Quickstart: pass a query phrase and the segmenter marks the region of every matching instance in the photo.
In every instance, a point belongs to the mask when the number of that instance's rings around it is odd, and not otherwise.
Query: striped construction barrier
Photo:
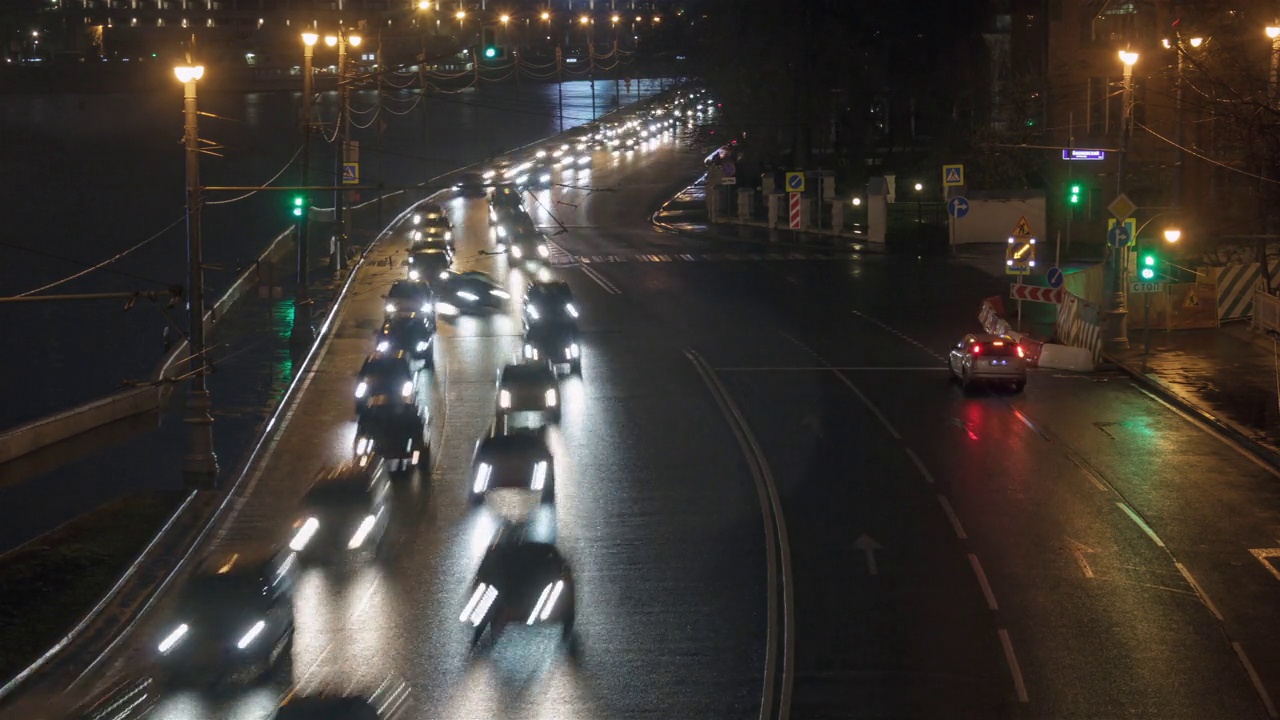
[[[1040,357],[1044,343],[1034,339],[1030,336],[1016,331],[1001,316],[1003,312],[1003,303],[999,297],[993,297],[984,300],[978,318],[985,332],[992,334],[1012,337],[1023,349],[1028,367],[1038,367]]]
[[[1227,265],[1218,269],[1217,282],[1217,316],[1219,320],[1248,317],[1253,315],[1253,292],[1262,285],[1261,265],[1257,263]],[[1280,275],[1280,260],[1270,262],[1270,272],[1273,279]]]
[[[1089,350],[1095,365],[1100,362],[1102,353],[1101,311],[1099,307],[1069,292],[1064,295],[1064,301],[1060,304],[1055,326],[1057,337],[1063,344]]]

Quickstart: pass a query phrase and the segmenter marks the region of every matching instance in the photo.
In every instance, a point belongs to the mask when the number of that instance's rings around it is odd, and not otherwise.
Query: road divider
[[[762,448],[747,424],[744,416],[723,385],[715,371],[700,354],[687,348],[685,354],[707,387],[739,444],[755,482],[763,518],[766,549],[768,622],[765,669],[759,720],[788,720],[794,675],[794,593],[789,539],[779,493]],[[874,571],[874,558],[868,549],[869,568]]]

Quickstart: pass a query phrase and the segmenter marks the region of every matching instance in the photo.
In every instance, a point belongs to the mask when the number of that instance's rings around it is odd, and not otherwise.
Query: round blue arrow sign
[[[1064,281],[1064,275],[1061,269],[1055,266],[1049,268],[1046,274],[1046,279],[1048,284],[1051,288],[1056,289],[1062,286]]]
[[[950,199],[947,204],[947,211],[949,215],[957,219],[965,217],[969,213],[970,205],[966,198],[958,196]]]
[[[802,186],[803,182],[803,177],[799,175],[791,175],[788,179],[788,183],[790,187],[794,189],[798,189]]]
[[[1126,227],[1118,224],[1110,229],[1107,236],[1108,243],[1113,247],[1119,248],[1127,246],[1130,240],[1128,231]]]

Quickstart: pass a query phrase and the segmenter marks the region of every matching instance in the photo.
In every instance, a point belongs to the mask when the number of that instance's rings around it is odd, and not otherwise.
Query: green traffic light
[[[1069,203],[1075,205],[1080,203],[1081,186],[1077,185],[1070,186]]]
[[[1141,279],[1145,281],[1150,281],[1155,279],[1156,275],[1156,268],[1157,260],[1154,254],[1144,254],[1141,258],[1142,267],[1139,272]]]
[[[301,217],[303,213],[304,198],[300,196],[295,196],[293,199],[293,208],[292,212],[295,217]]]
[[[497,55],[497,47],[490,46],[485,48],[484,53],[485,57],[489,59],[494,59]]]
[[[1140,273],[1140,276],[1143,280],[1148,281],[1154,280],[1156,274],[1154,269],[1150,268],[1143,268]]]

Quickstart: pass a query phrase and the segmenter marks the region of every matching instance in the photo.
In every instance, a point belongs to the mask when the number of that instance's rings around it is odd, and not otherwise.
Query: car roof
[[[531,363],[527,364],[512,364],[504,366],[499,377],[502,382],[521,382],[544,381],[549,377],[554,380],[555,376],[550,366],[542,363]]]
[[[376,466],[369,465],[363,466],[352,463],[344,463],[320,473],[306,494],[305,499],[312,502],[348,498],[367,495],[378,478]]]

